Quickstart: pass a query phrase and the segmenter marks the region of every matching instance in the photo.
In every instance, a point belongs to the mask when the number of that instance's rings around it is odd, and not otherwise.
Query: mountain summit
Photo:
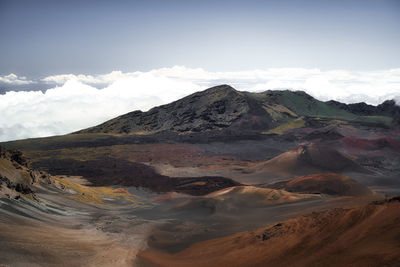
[[[209,131],[216,131],[228,129],[232,131],[250,132],[248,131],[267,132],[277,128],[274,132],[313,124],[312,120],[318,119],[317,123],[321,123],[320,119],[327,120],[331,119],[367,123],[376,123],[391,124],[393,115],[397,112],[383,113],[380,109],[368,107],[368,113],[361,113],[351,106],[336,102],[322,102],[301,91],[277,90],[270,90],[259,93],[241,92],[228,85],[219,85],[190,95],[171,103],[153,108],[146,112],[134,111],[115,118],[97,126],[82,130],[76,133],[100,133],[123,134],[148,134],[165,131],[169,131],[181,134]]]
[[[146,112],[138,111],[134,111],[108,121],[100,125],[82,131],[79,133],[94,133],[98,132],[109,133],[151,133],[168,130],[179,133],[198,132],[210,130],[219,130],[251,120],[258,120],[251,126],[262,129],[268,129],[271,124],[271,119],[268,113],[255,100],[227,85],[221,85],[199,92],[197,92],[172,103],[153,108]]]

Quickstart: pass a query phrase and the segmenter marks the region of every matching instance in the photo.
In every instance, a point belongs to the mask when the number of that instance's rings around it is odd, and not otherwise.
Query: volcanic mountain
[[[351,121],[364,124],[389,124],[400,115],[399,108],[392,102],[385,103],[377,107],[368,106],[366,113],[354,106],[344,104],[337,102],[322,102],[301,91],[267,91],[259,93],[240,92],[228,85],[221,85],[197,92],[172,103],[153,108],[146,112],[134,111],[110,120],[97,126],[82,130],[75,133],[100,133],[123,134],[148,134],[166,131],[177,133],[196,133],[217,130],[230,130],[223,133],[234,132],[264,132],[278,127],[281,127],[270,133],[275,133],[309,124],[321,123],[321,121],[315,122],[315,118],[323,118],[323,121],[334,119],[338,120]]]
[[[79,133],[96,133],[100,132],[105,133],[152,133],[167,130],[180,133],[185,132],[198,132],[210,130],[217,130],[224,129],[231,126],[244,126],[256,129],[269,129],[272,124],[272,120],[267,111],[262,108],[256,100],[243,93],[238,91],[227,85],[222,85],[200,92],[198,92],[172,103],[151,109],[147,112],[134,111],[106,122],[98,126],[78,132]]]

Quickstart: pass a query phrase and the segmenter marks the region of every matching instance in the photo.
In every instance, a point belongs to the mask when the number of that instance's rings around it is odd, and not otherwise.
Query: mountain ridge
[[[75,132],[80,133],[144,134],[150,134],[165,131],[169,131],[181,134],[211,131],[219,131],[228,129],[234,131],[252,131],[265,132],[282,125],[290,127],[304,126],[308,117],[314,118],[337,119],[348,121],[358,121],[362,123],[369,123],[374,122],[386,124],[395,123],[400,123],[400,109],[393,100],[389,100],[375,107],[364,103],[346,104],[331,100],[326,102],[320,101],[302,91],[276,90],[270,90],[258,93],[244,92],[239,91],[228,85],[224,84],[200,91],[170,103],[155,107],[146,112],[137,110],[122,115],[107,121],[99,125]]]

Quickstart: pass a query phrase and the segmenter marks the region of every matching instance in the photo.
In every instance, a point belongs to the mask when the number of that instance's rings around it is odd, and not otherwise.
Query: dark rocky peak
[[[228,85],[221,85],[212,87],[203,91],[196,92],[190,95],[183,98],[167,104],[152,108],[147,112],[143,112],[139,110],[133,112],[127,113],[133,116],[139,115],[143,113],[152,113],[157,112],[160,110],[171,110],[173,109],[177,111],[180,109],[191,108],[187,106],[187,104],[196,105],[200,104],[203,105],[212,104],[216,102],[227,101],[231,100],[235,98],[240,98],[241,94],[232,87]]]
[[[366,116],[389,116],[393,118],[395,122],[400,120],[400,106],[398,106],[394,100],[386,100],[381,104],[377,106],[370,105],[363,102],[358,103],[348,104],[342,103],[337,101],[331,100],[331,101],[324,102],[330,106],[339,108],[347,111],[357,115]]]
[[[377,113],[377,109],[376,106],[370,105],[363,102],[361,102],[359,103],[348,104],[347,106],[347,110],[355,114],[360,115],[370,116],[375,114]]]
[[[394,100],[386,100],[381,104],[377,106],[377,110],[382,113],[384,114],[391,115],[400,115],[400,106],[398,106]]]
[[[229,85],[225,84],[221,85],[220,85],[209,88],[203,91],[201,91],[193,94],[201,93],[199,94],[228,94],[234,92],[234,93],[238,93],[238,91]]]
[[[147,112],[135,111],[126,114],[106,122],[100,125],[80,132],[129,133],[151,133],[163,131],[170,131],[180,133],[200,132],[211,130],[219,130],[227,128],[235,124],[236,128],[242,125],[254,124],[259,128],[268,128],[268,114],[260,106],[258,102],[250,98],[245,94],[237,91],[229,85],[219,85],[193,94],[168,104],[153,108]]]

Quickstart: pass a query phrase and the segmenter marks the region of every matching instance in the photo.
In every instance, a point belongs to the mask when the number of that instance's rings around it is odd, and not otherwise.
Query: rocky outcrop
[[[7,177],[3,176],[0,175],[0,185],[5,184],[7,188],[23,194],[32,194],[33,192],[33,191],[29,186],[22,183],[15,183],[11,181]]]
[[[35,187],[40,184],[51,184],[51,176],[45,172],[32,169],[29,167],[29,163],[20,151],[16,150],[9,150],[5,149],[0,146],[0,197],[3,196],[18,199],[23,195],[30,195],[34,199],[36,199],[35,192]]]

